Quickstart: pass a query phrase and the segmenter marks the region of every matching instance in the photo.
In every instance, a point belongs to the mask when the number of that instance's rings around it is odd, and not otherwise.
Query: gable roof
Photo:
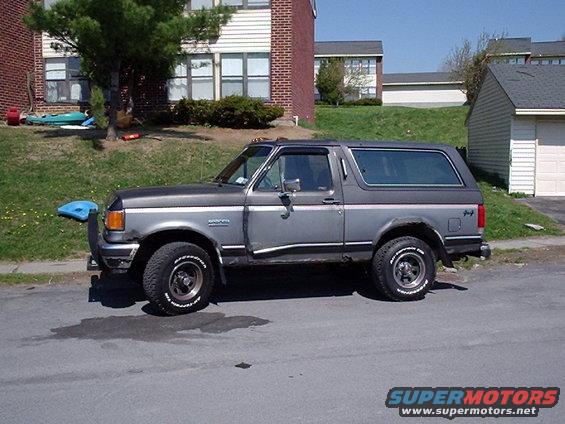
[[[522,37],[520,38],[505,38],[493,39],[489,40],[488,44],[488,48],[491,48],[495,50],[495,54],[506,54],[531,53],[532,46],[531,37]]]
[[[518,65],[504,64],[490,64],[488,68],[508,97],[516,109],[565,109],[565,66]]]
[[[550,42],[536,42],[532,43],[532,56],[558,56],[565,55],[565,41],[552,41]]]
[[[387,85],[408,85],[413,84],[417,85],[434,84],[446,83],[451,84],[459,84],[463,81],[458,81],[454,80],[449,72],[421,72],[417,73],[391,73],[383,75],[383,84]]]
[[[383,52],[382,41],[378,40],[373,40],[371,41],[320,41],[315,43],[315,56],[375,56],[382,56]]]
[[[530,54],[534,57],[553,56],[565,56],[565,41],[556,41],[532,42],[530,37],[523,37],[521,38],[507,38],[493,39],[489,40],[488,47],[494,49],[494,55]]]

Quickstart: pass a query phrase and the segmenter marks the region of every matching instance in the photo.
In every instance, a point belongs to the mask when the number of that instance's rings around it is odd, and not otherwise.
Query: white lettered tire
[[[148,262],[143,277],[143,287],[149,301],[165,314],[172,315],[185,314],[199,310],[207,306],[214,286],[214,271],[210,257],[206,251],[198,246],[187,242],[173,242],[163,246],[154,253]]]
[[[373,280],[378,290],[391,300],[400,301],[409,301],[423,298],[435,281],[436,271],[436,262],[434,253],[427,243],[415,237],[399,237],[384,244],[376,253],[373,259],[372,268]]]

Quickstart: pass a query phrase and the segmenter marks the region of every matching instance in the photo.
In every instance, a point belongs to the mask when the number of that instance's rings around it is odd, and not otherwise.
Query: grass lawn
[[[91,140],[86,140],[79,136],[68,136],[62,131],[38,128],[14,128],[0,127],[0,260],[55,259],[71,257],[87,250],[86,225],[56,216],[56,208],[66,202],[79,199],[93,200],[102,206],[111,192],[117,188],[153,185],[174,185],[211,179],[238,151],[239,147],[222,148],[216,145],[182,139],[137,141],[128,143],[126,148],[110,148],[100,151]]]
[[[194,128],[172,131],[169,136],[161,141],[144,139],[128,143],[117,142],[104,149],[91,139],[90,133],[72,135],[68,132],[37,127],[29,128],[0,127],[0,260],[9,261],[70,258],[87,252],[86,225],[58,217],[55,208],[66,202],[79,199],[92,200],[103,206],[111,192],[117,188],[153,185],[175,185],[209,180],[241,149],[241,143],[217,142],[202,142],[210,133],[195,137]],[[370,107],[340,108],[318,107],[318,121],[314,131],[338,138],[373,139],[377,138],[434,141],[440,141],[459,146],[465,145],[466,132],[463,124],[466,108],[447,108],[434,110]],[[560,234],[557,225],[548,218],[533,211],[525,205],[518,204],[501,190],[493,191],[493,187],[481,182],[488,212],[487,239],[500,239],[539,235]],[[524,223],[535,223],[546,227],[544,231],[536,232],[523,226]],[[223,134],[230,140],[244,133]],[[248,140],[262,134],[244,134]],[[305,138],[301,132],[296,138]]]
[[[404,140],[409,141],[428,141],[445,143],[458,147],[464,147],[467,143],[467,134],[464,122],[468,110],[467,106],[430,109],[426,109],[399,107],[381,107],[377,106],[355,107],[345,107],[317,106],[316,125],[321,137],[328,137],[340,139]]]

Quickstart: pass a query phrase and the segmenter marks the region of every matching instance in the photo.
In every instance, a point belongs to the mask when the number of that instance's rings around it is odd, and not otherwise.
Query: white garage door
[[[537,125],[538,144],[536,158],[536,187],[535,192],[536,196],[565,196],[565,121],[546,122],[540,121]]]

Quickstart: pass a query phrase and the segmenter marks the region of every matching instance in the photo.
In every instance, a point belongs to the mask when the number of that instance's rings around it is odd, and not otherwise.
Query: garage
[[[542,197],[565,197],[565,66],[543,65],[530,65],[490,64],[481,84],[478,94],[471,107],[466,123],[468,130],[468,160],[472,167],[495,177],[507,186],[509,193],[520,193]]]
[[[565,122],[553,121],[538,121],[537,125],[538,141],[536,159],[536,167],[535,190],[537,196],[565,196]]]

